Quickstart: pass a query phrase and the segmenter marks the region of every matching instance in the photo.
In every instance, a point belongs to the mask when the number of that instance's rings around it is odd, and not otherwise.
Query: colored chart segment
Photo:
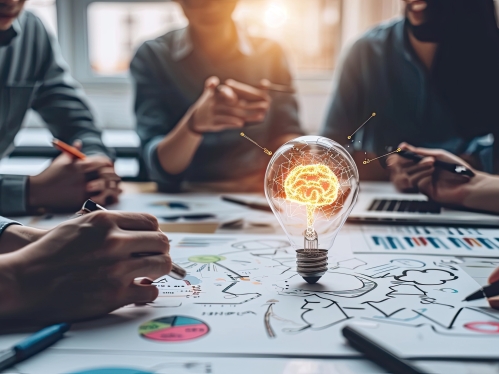
[[[201,337],[205,335],[209,332],[209,326],[202,321],[191,317],[181,316],[170,316],[161,318],[142,324],[139,329],[141,336],[147,339],[164,342],[176,342],[193,340]]]

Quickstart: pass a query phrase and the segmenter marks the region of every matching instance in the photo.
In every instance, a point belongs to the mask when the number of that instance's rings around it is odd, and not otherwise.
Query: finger
[[[86,192],[91,193],[105,190],[106,188],[106,181],[103,179],[98,179],[90,181],[86,185]]]
[[[247,100],[256,101],[264,100],[266,101],[270,100],[268,93],[258,88],[236,81],[232,79],[225,80],[225,85],[233,89],[238,96]]]
[[[268,90],[270,88],[271,84],[271,82],[267,79],[263,79],[261,80],[260,81],[260,88],[264,90]]]
[[[238,107],[247,111],[264,111],[266,112],[270,107],[270,103],[267,101],[257,101],[249,102],[241,100],[238,103]]]
[[[84,160],[79,160],[78,163],[83,173],[87,173],[92,172],[98,170],[102,168],[111,167],[113,167],[113,164],[111,160],[104,157],[88,157]]]
[[[494,297],[489,299],[488,300],[489,304],[492,308],[497,309],[499,309],[499,297]]]
[[[159,296],[159,291],[157,287],[152,285],[143,285],[131,284],[127,290],[123,301],[123,305],[127,305],[136,303],[137,304],[143,304],[152,302]]]
[[[132,233],[125,231],[111,234],[109,240],[109,250],[114,254],[113,258],[127,259],[134,255],[148,253],[159,253],[166,254],[169,252],[170,246],[168,238],[165,234],[160,231],[135,231]]]
[[[159,230],[159,226],[158,221],[155,217],[149,214],[145,213],[119,212],[108,211],[104,212],[98,212],[105,216],[105,218],[111,221],[118,226],[121,230],[136,231],[153,231],[155,232]],[[91,215],[95,213],[89,214]]]
[[[241,108],[237,106],[231,106],[223,104],[219,104],[214,107],[214,112],[217,114],[229,115],[230,116],[237,117],[243,120],[246,116],[247,114],[246,110]]]
[[[495,283],[495,282],[499,281],[499,267],[492,272],[488,279],[489,284]]]
[[[402,192],[406,192],[413,188],[413,186],[409,183],[408,176],[404,173],[395,173],[397,174],[391,176],[392,183],[393,183],[398,191]]]
[[[215,76],[210,76],[205,82],[205,89],[210,89],[214,90],[218,85],[219,87],[220,82],[219,78]]]
[[[415,162],[404,158],[399,155],[394,154],[394,155],[389,156],[387,159],[387,164],[388,168],[393,169],[399,169],[413,165],[415,165]]]
[[[100,176],[108,180],[121,181],[121,179],[116,173],[114,167],[104,167],[99,170],[99,172]]]
[[[218,95],[217,99],[218,99],[227,104],[232,105],[236,105],[238,101],[238,96],[234,91],[233,89],[225,85],[219,85],[217,88]]]
[[[427,157],[415,165],[410,166],[402,169],[407,175],[411,176],[412,174],[419,173],[419,172],[427,170],[434,167],[434,159],[430,157]]]
[[[241,119],[236,117],[223,115],[216,115],[213,122],[217,125],[223,125],[233,127],[239,127],[237,128],[243,127],[245,122]]]
[[[434,172],[430,175],[420,178],[420,179],[417,184],[418,189],[420,192],[433,199],[435,198],[434,177],[433,173],[436,171],[432,171]]]
[[[431,167],[429,169],[425,169],[413,174],[408,177],[409,184],[412,186],[418,186],[419,182],[425,178],[430,177],[434,174],[435,170],[435,168]]]
[[[171,272],[172,262],[170,255],[164,254],[166,255],[158,255],[133,259],[126,262],[122,268],[123,274],[119,274],[127,283],[131,283],[135,278],[144,277],[152,279],[156,279],[162,276],[169,274]]]

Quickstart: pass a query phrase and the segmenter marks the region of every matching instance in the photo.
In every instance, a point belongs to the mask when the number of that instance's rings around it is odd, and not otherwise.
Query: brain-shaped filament
[[[318,207],[332,204],[337,200],[338,196],[339,184],[338,179],[331,169],[327,166],[322,164],[314,164],[312,165],[303,165],[297,166],[291,170],[285,180],[284,186],[287,200],[308,206],[307,207],[307,224],[308,230],[312,230],[313,222],[313,215],[316,207]]]

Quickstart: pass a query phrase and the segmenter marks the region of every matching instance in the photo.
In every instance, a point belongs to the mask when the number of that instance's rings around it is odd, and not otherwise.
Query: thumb
[[[215,76],[210,76],[205,82],[205,90],[215,90],[218,85],[220,84],[220,80],[219,78]]]

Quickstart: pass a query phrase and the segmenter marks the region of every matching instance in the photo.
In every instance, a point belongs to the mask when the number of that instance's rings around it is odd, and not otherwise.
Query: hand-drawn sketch
[[[419,285],[442,285],[450,281],[459,278],[449,271],[437,269],[426,269],[424,270],[404,270],[400,276],[395,276],[394,278],[399,281],[406,282],[410,282]]]
[[[413,268],[421,268],[427,265],[423,262],[418,260],[410,259],[395,259],[386,264],[366,268],[361,270],[363,275],[373,278],[385,278],[391,276],[397,275],[402,269]]]

